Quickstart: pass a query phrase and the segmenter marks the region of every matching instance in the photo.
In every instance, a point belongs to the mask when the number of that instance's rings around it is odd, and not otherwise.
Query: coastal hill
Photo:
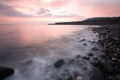
[[[89,18],[83,21],[69,22],[58,22],[54,24],[48,24],[51,25],[107,25],[116,24],[120,24],[120,17],[96,17],[92,18]]]

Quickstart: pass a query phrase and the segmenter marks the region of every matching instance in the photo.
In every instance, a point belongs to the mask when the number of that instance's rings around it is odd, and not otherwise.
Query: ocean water
[[[73,76],[74,79],[76,73],[83,77],[84,79],[89,80],[88,76],[91,66],[88,60],[85,60],[81,58],[80,59],[76,59],[77,54],[78,55],[85,56],[86,54],[90,52],[94,53],[95,56],[98,56],[99,51],[92,51],[91,48],[99,46],[95,43],[91,43],[91,41],[97,42],[98,38],[97,36],[98,34],[97,33],[93,33],[88,27],[98,27],[98,26],[74,25],[0,25],[0,64],[6,65],[11,67],[14,68],[15,72],[13,75],[5,79],[6,80],[62,80],[66,80],[68,76]],[[65,65],[64,65],[60,68],[59,69],[54,67],[54,63],[59,59],[63,59],[65,61]],[[88,45],[84,45],[85,42]],[[85,41],[81,40],[85,39]]]

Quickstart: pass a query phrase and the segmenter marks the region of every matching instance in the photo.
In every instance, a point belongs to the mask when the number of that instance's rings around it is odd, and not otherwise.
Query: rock
[[[73,80],[72,76],[70,76],[66,79],[69,80]]]
[[[112,71],[113,73],[114,69],[110,63],[103,61],[102,60],[101,64],[106,71],[111,73]]]
[[[14,72],[13,68],[7,66],[1,65],[0,66],[0,80],[2,80],[7,77],[13,74]]]
[[[112,58],[111,61],[116,62],[117,62],[117,59],[116,58]]]
[[[90,80],[105,80],[103,73],[97,68],[93,67],[91,71],[90,72]]]
[[[94,54],[92,53],[88,53],[88,56],[94,56]]]
[[[87,46],[87,44],[85,43],[82,44],[85,46]]]
[[[95,67],[99,67],[100,63],[100,61],[96,60],[98,61],[95,60],[90,62],[92,63],[91,64]]]
[[[120,74],[117,74],[116,77],[117,80],[120,80]]]
[[[109,76],[109,80],[118,80],[113,76]]]
[[[85,79],[81,76],[77,76],[76,80],[83,80]]]
[[[84,56],[81,58],[89,60],[91,58],[88,56]]]
[[[94,47],[90,50],[94,51],[98,51],[98,48]]]
[[[119,67],[116,66],[114,69],[114,71],[118,74],[120,74],[120,70]]]
[[[68,60],[67,64],[72,64],[76,61],[73,59],[69,61]]]
[[[76,59],[80,59],[81,57],[81,55],[77,55]]]
[[[61,59],[57,61],[54,65],[57,69],[58,68],[62,66],[63,65],[65,65],[65,63],[63,59]]]
[[[87,68],[87,66],[83,66],[83,69],[86,70]]]
[[[97,57],[93,57],[94,60],[98,60],[98,58]]]
[[[81,42],[85,41],[87,40],[83,39],[81,40],[79,41]]]
[[[78,76],[81,74],[77,71],[74,71],[73,74],[76,79],[77,77]]]

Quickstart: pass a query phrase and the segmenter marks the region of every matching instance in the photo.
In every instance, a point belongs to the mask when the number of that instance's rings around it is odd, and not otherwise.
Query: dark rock
[[[87,46],[87,44],[85,43],[82,44],[85,46]]]
[[[58,68],[65,64],[64,60],[62,59],[61,59],[57,61],[54,65],[57,69]]]
[[[81,57],[81,55],[77,55],[76,59],[80,59]]]
[[[13,68],[7,67],[9,66],[0,65],[0,80],[2,80],[7,77],[13,74],[14,72]]]
[[[94,54],[92,53],[88,53],[89,56],[94,56]]]
[[[93,67],[91,71],[90,72],[90,80],[105,80],[104,77],[103,73],[97,68]]]
[[[116,62],[113,62],[109,60],[108,62],[114,67],[116,66]]]
[[[91,58],[88,56],[84,56],[81,58],[89,60]]]
[[[111,73],[112,71],[113,73],[114,69],[110,63],[103,61],[102,60],[101,64],[106,71]]]
[[[98,58],[97,57],[93,57],[94,60],[98,60]]]
[[[93,60],[92,62],[91,60],[91,64],[95,67],[99,67],[100,63],[101,62],[97,60]]]
[[[66,79],[69,80],[73,80],[72,76],[70,76]]]
[[[116,58],[112,58],[111,61],[116,62],[117,62],[117,59]]]
[[[116,66],[114,69],[115,72],[119,74],[120,74],[120,70],[119,67]]]
[[[85,41],[87,40],[83,39],[81,40],[79,41],[81,42]]]
[[[90,50],[94,51],[98,51],[99,49],[95,47],[94,47]]]
[[[81,74],[77,71],[74,71],[73,74],[76,79],[77,77],[78,76]]]
[[[116,77],[117,80],[120,80],[120,74],[117,74]]]
[[[109,76],[109,80],[118,80],[113,76]]]

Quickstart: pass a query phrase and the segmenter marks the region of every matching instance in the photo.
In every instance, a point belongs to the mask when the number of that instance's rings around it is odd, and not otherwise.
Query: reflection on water
[[[88,73],[91,66],[89,65],[88,61],[82,60],[84,59],[78,59],[77,61],[76,57],[77,55],[81,55],[82,56],[91,51],[91,48],[95,45],[90,45],[92,44],[88,41],[95,41],[99,40],[95,37],[97,34],[93,34],[93,32],[86,29],[89,26],[73,26],[75,25],[70,26],[62,25],[63,26],[51,25],[52,26],[44,25],[1,25],[0,28],[0,63],[6,65],[13,67],[15,71],[15,74],[7,78],[6,80],[61,80],[58,78],[62,78],[62,80],[66,80],[67,77],[73,75],[71,76],[75,77],[74,73],[78,73],[82,76],[85,77],[86,80],[88,80],[88,77],[86,77],[87,73]],[[54,63],[59,59],[61,59],[62,58],[65,62],[66,64],[59,69],[57,69],[54,67]],[[85,39],[85,41],[81,42],[79,42],[83,39]],[[87,46],[82,45],[86,42]],[[72,60],[73,62],[71,63],[70,61]],[[87,67],[85,70],[84,67]]]
[[[0,49],[8,47],[14,47],[18,46],[17,47],[30,45],[31,44],[36,44],[41,43],[45,41],[50,40],[50,39],[60,37],[62,35],[66,35],[71,33],[71,32],[76,30],[80,28],[76,27],[70,26],[64,26],[50,25],[52,26],[48,25],[50,26],[46,25],[0,25]],[[82,30],[82,27],[81,28]]]

